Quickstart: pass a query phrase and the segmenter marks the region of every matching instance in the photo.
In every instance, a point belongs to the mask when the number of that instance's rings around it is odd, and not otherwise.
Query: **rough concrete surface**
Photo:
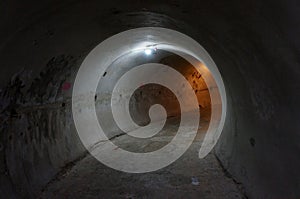
[[[132,28],[143,27],[163,27],[181,32],[193,38],[205,48],[216,63],[224,81],[227,97],[227,115],[222,134],[214,151],[223,166],[236,182],[241,183],[248,198],[271,199],[300,198],[300,122],[300,86],[299,82],[300,72],[300,9],[299,0],[217,0],[213,1],[203,0],[153,0],[149,1],[133,0],[112,0],[108,1],[90,0],[49,0],[39,1],[1,0],[0,6],[0,198],[37,198],[42,190],[66,166],[86,153],[76,133],[70,106],[74,77],[85,56],[97,45],[108,37]],[[224,175],[213,154],[203,160],[188,160],[198,156],[188,155],[167,168],[152,174],[138,175],[123,174],[109,169],[101,165],[89,156],[78,162],[60,181],[52,181],[41,196],[48,197],[67,193],[74,198],[87,192],[93,195],[98,183],[104,187],[103,194],[111,193],[129,198],[136,196],[135,188],[149,196],[161,193],[148,190],[160,190],[178,197],[187,194],[214,197],[240,196],[234,183]],[[113,187],[119,186],[128,179],[128,190],[116,191]],[[191,180],[194,174],[198,177],[200,186],[191,186]],[[191,169],[185,169],[184,158],[191,163]],[[98,180],[107,179],[107,175],[113,176],[113,181]],[[80,182],[91,180],[90,191],[88,185]],[[182,191],[176,193],[176,187]],[[93,182],[94,176],[99,178]],[[64,191],[60,186],[68,188]],[[192,170],[198,171],[197,176]],[[198,148],[195,143],[192,148]],[[92,179],[85,178],[85,174]],[[190,150],[188,154],[196,151]]]
[[[242,192],[242,187],[234,182],[224,171],[213,153],[209,154],[205,159],[198,159],[198,151],[201,145],[203,137],[207,128],[207,120],[200,123],[201,127],[194,142],[187,152],[179,159],[174,163],[167,167],[154,172],[142,174],[131,174],[114,170],[100,163],[90,155],[77,162],[73,167],[67,170],[48,185],[39,197],[44,198],[138,198],[217,198],[224,198],[230,199],[237,198],[241,199],[245,197]],[[167,126],[160,135],[152,138],[150,143],[146,141],[142,142],[135,142],[124,136],[120,136],[113,139],[113,142],[118,146],[130,151],[139,151],[143,152],[156,150],[161,143],[166,144],[171,140],[178,124],[178,118],[171,118]],[[103,143],[93,150],[101,150]]]

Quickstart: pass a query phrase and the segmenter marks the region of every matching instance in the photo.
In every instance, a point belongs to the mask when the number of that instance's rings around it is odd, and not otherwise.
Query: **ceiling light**
[[[146,55],[151,55],[153,52],[153,50],[148,48],[149,49],[145,49],[144,51]]]

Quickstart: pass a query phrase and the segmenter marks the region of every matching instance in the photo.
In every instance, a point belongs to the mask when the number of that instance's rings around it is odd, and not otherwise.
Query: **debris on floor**
[[[199,181],[197,177],[193,177],[191,178],[192,182],[192,185],[199,185]]]

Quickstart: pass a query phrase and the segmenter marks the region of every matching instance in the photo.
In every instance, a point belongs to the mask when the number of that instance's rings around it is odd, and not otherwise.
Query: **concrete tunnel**
[[[300,4],[297,0],[255,1],[220,0],[212,1],[193,0],[185,1],[172,0],[160,1],[94,1],[49,0],[43,1],[2,1],[0,3],[0,64],[0,170],[0,188],[1,198],[211,198],[300,198],[300,125],[299,121],[300,115],[300,62],[299,58],[300,46]],[[178,94],[168,87],[157,83],[140,84],[130,93],[116,93],[118,100],[127,96],[125,108],[117,102],[118,110],[112,106],[113,92],[120,79],[129,71],[134,70],[140,66],[148,66],[147,72],[136,72],[126,80],[129,85],[137,79],[141,82],[148,78],[161,76],[162,81],[173,75],[163,76],[158,67],[167,66],[176,74],[180,75],[192,92],[197,108],[193,111],[201,115],[190,147],[175,160],[165,163],[164,167],[148,172],[125,172],[121,169],[112,168],[95,157],[107,149],[107,142],[113,143],[114,147],[105,158],[108,163],[122,158],[132,171],[136,162],[113,155],[121,149],[134,153],[149,154],[169,144],[180,128],[184,117]],[[82,138],[74,121],[74,93],[79,70],[87,63],[97,65],[106,65],[106,71],[95,70],[87,73],[86,82],[97,76],[98,80],[90,99],[91,104],[80,104],[77,112],[90,114],[94,106],[96,118],[106,136],[104,140],[99,138],[96,130],[89,126],[90,118],[85,118],[83,135],[89,135],[86,143]],[[208,133],[218,131],[220,135],[212,138],[216,143],[206,157],[198,158],[199,151]],[[114,43],[103,43],[126,31],[142,29],[150,30],[147,34],[129,34],[126,38],[122,37]],[[145,138],[132,136],[131,131],[144,128],[143,133],[159,129],[159,134]],[[176,41],[171,49],[147,44],[157,38],[162,44],[170,42],[171,36]],[[124,128],[120,128],[119,123],[114,119],[124,113],[114,112],[124,108],[127,114],[123,121]],[[206,58],[199,54],[199,60],[183,52],[199,53],[193,44],[201,46]],[[156,157],[155,162],[147,161],[140,165],[150,167],[165,162],[163,157]],[[159,127],[145,128],[155,120],[159,122],[165,117]],[[142,48],[136,51],[133,42],[147,42]],[[188,137],[190,125],[186,125],[181,138]],[[179,90],[179,78],[168,82]],[[214,85],[205,76],[201,67],[205,68]],[[156,29],[171,31],[167,33],[151,31]],[[193,43],[184,43],[179,35]],[[126,52],[121,51],[127,41]],[[139,35],[143,35],[140,40],[134,39]],[[86,62],[92,57],[97,61]],[[182,94],[185,99],[192,95]],[[102,51],[96,49],[102,44]],[[89,136],[90,130],[95,136]],[[170,151],[177,151],[176,146]]]

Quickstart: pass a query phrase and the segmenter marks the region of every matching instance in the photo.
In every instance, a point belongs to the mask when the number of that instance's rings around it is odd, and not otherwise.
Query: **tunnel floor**
[[[245,198],[238,184],[235,183],[224,171],[213,153],[211,153],[203,159],[198,159],[198,153],[205,133],[209,124],[208,120],[202,119],[200,125],[197,135],[193,143],[186,153],[176,161],[170,165],[157,171],[143,174],[134,174],[117,171],[106,166],[98,162],[94,157],[89,154],[85,157],[75,163],[71,168],[67,168],[55,179],[50,182],[40,195],[40,198],[213,198],[226,198],[230,199],[237,198]],[[156,142],[165,142],[168,135],[174,131],[178,118],[172,118],[168,120],[166,128],[164,128],[167,133],[162,136],[152,138]],[[134,148],[138,146],[149,149],[155,145],[144,145],[140,142],[130,143],[125,136],[114,137],[114,143],[121,144]],[[99,147],[93,150],[102,150]]]

